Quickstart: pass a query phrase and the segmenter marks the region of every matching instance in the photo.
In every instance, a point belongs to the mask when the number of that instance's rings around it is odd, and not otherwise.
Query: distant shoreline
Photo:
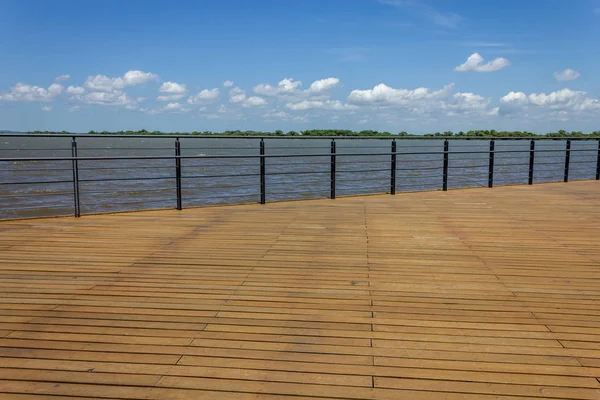
[[[540,134],[524,131],[511,131],[477,130],[456,133],[451,131],[421,134],[411,134],[403,131],[398,133],[382,132],[371,130],[356,131],[346,130],[321,130],[315,129],[298,132],[294,131],[284,132],[280,130],[271,132],[255,131],[234,131],[214,132],[210,131],[174,132],[149,131],[145,130],[133,131],[118,131],[114,132],[102,131],[90,131],[86,133],[79,133],[64,131],[38,131],[28,132],[0,131],[0,135],[19,135],[23,134],[46,135],[101,135],[114,136],[118,135],[137,136],[183,136],[222,137],[276,137],[317,138],[321,137],[372,138],[457,138],[473,139],[506,138],[560,138],[600,139],[600,131],[585,133],[578,131],[569,132],[561,130],[544,134]]]

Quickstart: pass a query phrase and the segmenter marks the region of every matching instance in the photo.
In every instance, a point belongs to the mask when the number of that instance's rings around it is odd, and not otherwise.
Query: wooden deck
[[[211,208],[0,222],[0,399],[247,399],[493,399],[516,398],[600,399],[600,181],[564,183],[420,193]]]

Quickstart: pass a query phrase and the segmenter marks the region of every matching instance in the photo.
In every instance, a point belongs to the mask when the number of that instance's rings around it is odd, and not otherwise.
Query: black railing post
[[[598,148],[597,161],[596,176],[596,180],[600,180],[600,138],[598,141]]]
[[[564,182],[568,182],[569,178],[570,155],[571,151],[571,140],[567,140],[566,143],[565,161],[564,172]]]
[[[449,156],[449,141],[445,139],[444,143],[444,147],[443,166],[443,191],[447,191],[448,187],[448,178]]]
[[[266,204],[266,179],[265,156],[265,144],[264,139],[261,138],[260,145],[260,204]]]
[[[494,170],[495,144],[495,140],[491,138],[489,146],[489,163],[488,182],[488,186],[489,188],[493,188],[494,178]]]
[[[533,184],[534,171],[535,153],[535,140],[532,139],[530,142],[530,150],[529,165],[528,184],[531,185]]]
[[[175,152],[176,160],[175,158],[176,174],[176,195],[177,205],[176,203],[177,210],[182,210],[182,182],[181,159],[181,144],[179,138],[176,138],[175,145]]]
[[[73,160],[72,161],[73,183],[74,205],[74,217],[80,217],[80,204],[79,187],[78,166],[78,162],[77,157],[78,157],[76,137],[74,135],[72,138],[71,147]]]
[[[336,143],[333,138],[331,141],[331,147],[330,170],[330,198],[335,200],[336,196]]]
[[[396,180],[397,158],[397,144],[395,139],[393,139],[391,145],[391,170],[390,193],[393,195],[397,194],[396,193]]]

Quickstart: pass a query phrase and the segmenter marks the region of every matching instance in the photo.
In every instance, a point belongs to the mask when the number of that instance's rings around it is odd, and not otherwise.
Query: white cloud
[[[179,103],[170,103],[165,106],[166,111],[167,110],[176,110],[182,108],[182,105]]]
[[[509,66],[511,65],[510,61],[502,57],[494,59],[486,63],[485,64],[483,58],[479,53],[475,53],[468,57],[466,62],[454,68],[454,70],[458,72],[494,72]]]
[[[150,115],[154,115],[164,113],[184,113],[192,111],[190,108],[185,108],[182,104],[177,102],[172,102],[174,103],[169,103],[165,106],[161,108],[157,109],[148,109],[146,108],[140,109],[140,111]]]
[[[288,120],[290,117],[291,116],[287,113],[283,111],[278,111],[280,112],[271,112],[264,114],[263,113],[263,117],[270,120],[277,119],[284,120]]]
[[[286,106],[288,108],[295,111],[300,111],[312,109],[337,110],[350,110],[358,108],[358,107],[348,104],[344,104],[337,100],[318,101],[312,100],[306,100],[296,103],[287,103]]]
[[[528,102],[528,98],[526,94],[522,92],[517,92],[511,91],[500,99],[501,102],[515,104],[525,104]]]
[[[159,88],[159,92],[164,93],[169,93],[166,95],[157,96],[157,100],[162,101],[176,101],[181,99],[186,96],[187,88],[185,84],[179,84],[171,81],[167,81],[162,84]]]
[[[38,101],[43,102],[52,101],[61,94],[64,89],[62,85],[54,83],[46,89],[36,86],[29,85],[21,83],[17,83],[14,87],[12,87],[10,92],[6,93],[0,93],[0,100],[8,101],[31,102],[36,102]]]
[[[57,82],[61,82],[70,79],[71,76],[67,74],[63,75],[61,75],[55,78],[56,83]]]
[[[352,90],[348,97],[348,102],[356,104],[381,104],[386,105],[409,106],[421,101],[436,99],[443,99],[449,94],[454,86],[453,84],[445,86],[444,88],[437,91],[431,91],[430,89],[422,87],[411,90],[409,89],[394,89],[382,83],[377,85],[373,89],[361,90]]]
[[[85,88],[78,86],[73,86],[71,85],[67,87],[67,93],[75,95],[80,95],[84,93],[85,93]]]
[[[137,108],[139,102],[143,101],[145,99],[139,97],[134,99],[130,97],[122,91],[114,91],[110,92],[93,92],[82,95],[75,95],[70,99],[81,102],[85,104],[89,104],[109,106],[123,106],[128,109],[133,109]]]
[[[190,104],[207,104],[216,102],[219,98],[220,91],[216,88],[211,89],[205,89],[200,92],[194,96],[189,97],[187,101],[189,105]]]
[[[149,81],[158,79],[157,75],[152,73],[136,70],[132,70],[125,73],[126,74],[122,77],[111,78],[103,75],[88,76],[84,84],[85,87],[94,91],[105,92],[117,91],[127,86],[132,86],[146,83]]]
[[[78,111],[81,107],[76,105],[77,106],[73,106],[69,108],[68,109],[69,112],[74,112]]]
[[[588,113],[596,113],[600,111],[600,100],[589,97],[585,91],[574,91],[567,88],[547,94],[545,93],[532,93],[528,95],[522,92],[511,92],[500,99],[501,106],[499,110],[500,114],[508,114],[532,111],[536,111],[541,112],[548,111],[554,114],[559,113],[564,117],[568,117]]]
[[[300,81],[296,81],[292,78],[285,78],[279,82],[277,86],[273,86],[269,84],[265,84],[263,83],[256,85],[253,89],[254,92],[260,95],[267,96],[274,96],[279,95],[292,94],[297,92],[302,84]]]
[[[487,115],[492,116],[498,116],[500,113],[500,107],[493,107],[488,113],[487,111]]]
[[[177,101],[185,97],[185,94],[175,94],[171,95],[165,95],[157,96],[157,100],[160,101]]]
[[[159,92],[165,93],[176,94],[182,94],[186,93],[187,89],[185,84],[179,84],[174,82],[168,81],[163,83],[162,83],[160,87],[159,88]]]
[[[191,109],[185,107],[180,103],[169,103],[164,107],[164,111],[169,112],[176,112],[183,113],[191,111]]]
[[[246,92],[238,87],[234,87],[234,88],[230,90],[230,94],[229,101],[232,103],[238,103],[243,102],[246,98]]]
[[[234,84],[234,82],[230,80],[226,80],[223,84],[224,87],[232,87]]]
[[[579,72],[569,68],[568,68],[563,71],[557,72],[554,73],[554,76],[557,81],[569,81],[574,80],[580,77],[581,75]]]
[[[264,105],[267,103],[263,98],[255,96],[253,96],[248,98],[242,103],[243,107],[256,107]]]
[[[472,114],[485,114],[491,101],[478,94],[464,92],[453,94],[451,98],[442,103],[442,109],[446,111],[447,115]]]
[[[353,90],[348,97],[348,102],[360,108],[361,111],[384,111],[388,114],[391,109],[405,110],[410,114],[440,116],[445,115],[449,116],[460,115],[484,115],[489,112],[491,100],[475,93],[461,92],[453,93],[454,84],[447,85],[441,89],[437,90],[422,87],[414,89],[399,89],[390,87],[382,83],[372,89],[362,90]],[[397,116],[401,114],[397,112],[392,114]]]
[[[239,88],[239,87],[235,87],[230,90],[229,97],[229,103],[240,104],[244,107],[248,108],[249,107],[257,107],[266,104],[266,100],[260,97],[255,96],[247,97],[246,95],[246,91]]]
[[[124,87],[124,82],[122,78],[110,78],[104,75],[97,75],[95,76],[88,76],[84,84],[85,87],[95,91],[110,92],[114,90],[120,89]]]
[[[308,90],[309,92],[316,93],[327,91],[339,85],[340,81],[338,78],[331,77],[315,81],[311,84]]]
[[[127,72],[126,72],[123,78],[126,86],[132,86],[146,83],[151,80],[155,80],[159,77],[155,74],[138,70],[132,70]]]
[[[259,84],[253,87],[254,93],[266,97],[275,97],[290,102],[294,102],[304,98],[310,98],[313,100],[323,100],[331,97],[330,90],[340,84],[339,78],[329,77],[312,82],[308,89],[302,91],[302,82],[289,78],[282,79],[276,86],[266,83]]]
[[[45,107],[40,108],[44,111],[48,112],[52,110],[52,107],[50,106],[43,106]]]

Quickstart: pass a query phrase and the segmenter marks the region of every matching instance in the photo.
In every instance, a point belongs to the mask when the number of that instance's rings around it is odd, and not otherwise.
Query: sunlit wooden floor
[[[167,211],[0,222],[0,399],[291,399],[323,398],[374,399],[514,399],[521,398],[600,399],[600,181],[575,182],[406,194]]]

